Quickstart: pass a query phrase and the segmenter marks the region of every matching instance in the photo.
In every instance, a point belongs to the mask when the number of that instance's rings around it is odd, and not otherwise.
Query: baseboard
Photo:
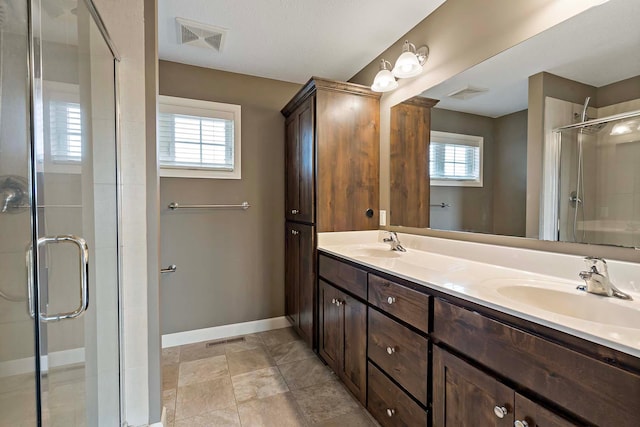
[[[233,324],[201,329],[162,335],[162,348],[166,348],[205,341],[213,340],[254,333],[287,327],[291,325],[289,321],[285,316]]]
[[[85,362],[85,355],[84,348],[77,348],[68,350],[49,353],[41,358],[41,369],[45,371],[51,368]],[[35,372],[35,357],[28,357],[26,358],[12,360],[4,362],[0,362],[0,378],[10,376]]]

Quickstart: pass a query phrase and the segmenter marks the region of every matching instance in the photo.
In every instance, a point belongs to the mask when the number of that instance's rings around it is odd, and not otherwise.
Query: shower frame
[[[43,53],[42,30],[42,2],[48,0],[27,0],[27,49],[26,68],[28,87],[29,134],[28,139],[29,164],[28,169],[31,197],[30,209],[32,241],[37,243],[39,237],[38,220],[39,216],[37,203],[34,202],[38,193],[37,146],[44,143],[42,116],[43,101],[43,86],[42,59]],[[123,283],[121,260],[122,225],[121,194],[121,149],[120,140],[121,122],[119,72],[121,56],[93,0],[77,0],[84,4],[108,48],[113,58],[114,105],[115,151],[116,222],[117,226],[116,239],[117,255],[116,259],[117,277],[118,346],[119,390],[118,400],[120,425],[128,425],[125,420],[124,391],[124,356],[122,303]],[[34,321],[35,346],[35,365],[36,407],[38,426],[42,423],[42,410],[41,357],[42,353],[39,321]],[[32,268],[31,283],[38,283],[39,268]],[[38,266],[38,250],[33,250],[31,256],[33,265]],[[40,307],[38,292],[33,292],[33,303],[35,307]]]
[[[552,138],[545,138],[544,155],[542,196],[540,230],[540,238],[544,240],[556,241],[560,241],[560,230],[559,207],[562,202],[560,199],[560,168],[562,131],[577,130],[592,126],[605,124],[616,121],[638,117],[640,117],[640,110],[636,110],[627,112],[567,125],[556,128],[552,130]]]

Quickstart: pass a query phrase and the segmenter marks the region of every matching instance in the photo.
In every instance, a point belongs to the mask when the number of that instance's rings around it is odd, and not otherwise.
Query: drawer
[[[594,359],[539,337],[442,300],[436,299],[434,303],[434,330],[432,337],[447,344],[461,353],[565,409],[596,425],[621,427],[640,425],[640,413],[637,409],[640,392],[640,376]]]
[[[429,333],[429,310],[430,296],[374,275],[370,274],[368,280],[369,285],[368,294],[368,300],[371,304],[426,333]]]
[[[367,409],[382,426],[406,426],[413,427],[422,426],[426,427],[428,423],[428,413],[416,403],[390,380],[382,372],[369,362],[368,367],[368,400]]]
[[[427,402],[428,374],[428,340],[376,310],[369,308],[368,333],[368,357],[393,378],[419,401],[426,406]]]
[[[328,257],[321,255],[319,257],[319,275],[336,286],[341,288],[363,299],[366,299],[367,293],[367,273],[363,270],[361,270],[350,265]]]

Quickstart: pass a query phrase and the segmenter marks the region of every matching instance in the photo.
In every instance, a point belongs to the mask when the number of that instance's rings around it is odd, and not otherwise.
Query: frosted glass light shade
[[[401,54],[398,58],[393,69],[393,75],[398,78],[409,78],[418,76],[422,71],[422,66],[420,63],[416,54],[410,51],[406,51]]]
[[[385,92],[393,90],[397,88],[398,84],[396,80],[391,71],[387,69],[381,69],[376,75],[372,84],[371,89],[376,92]]]

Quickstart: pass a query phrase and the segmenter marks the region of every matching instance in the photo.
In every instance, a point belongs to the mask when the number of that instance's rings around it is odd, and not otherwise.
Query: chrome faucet
[[[599,295],[610,297],[614,297],[626,300],[632,300],[631,296],[621,291],[610,281],[607,264],[604,259],[596,257],[586,257],[585,260],[588,270],[579,272],[579,277],[585,281],[585,285],[579,285],[576,289]]]
[[[390,243],[391,247],[391,250],[396,251],[402,252],[406,252],[406,250],[401,244],[398,237],[396,232],[387,232],[389,233],[389,237],[385,238],[383,238],[383,242],[388,243]]]

